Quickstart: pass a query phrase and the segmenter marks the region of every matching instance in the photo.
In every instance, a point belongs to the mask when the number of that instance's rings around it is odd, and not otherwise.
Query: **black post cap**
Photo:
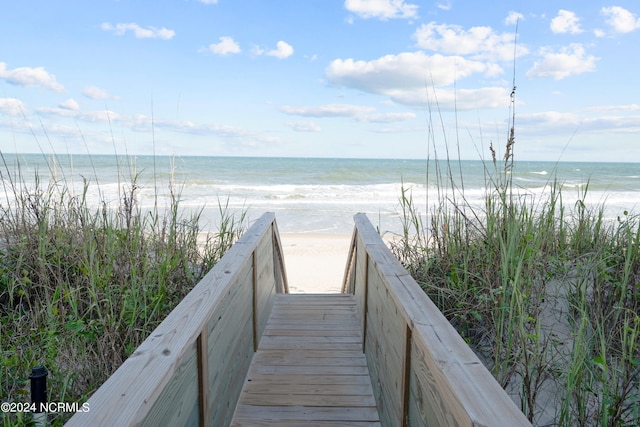
[[[39,365],[31,369],[33,370],[29,376],[31,383],[31,399],[32,403],[37,405],[35,412],[41,412],[40,407],[41,409],[42,404],[47,404],[47,395],[46,384],[48,372],[43,366]]]
[[[31,369],[33,370],[29,376],[30,379],[35,380],[43,378],[48,376],[48,372],[46,368],[41,365],[39,365]]]

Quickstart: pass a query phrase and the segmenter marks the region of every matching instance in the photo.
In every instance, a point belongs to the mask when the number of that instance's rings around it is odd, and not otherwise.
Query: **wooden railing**
[[[343,292],[355,294],[364,338],[363,349],[366,355],[382,426],[531,426],[529,422],[439,310],[392,254],[364,214],[357,214],[355,218],[355,227],[343,285]]]
[[[75,414],[66,425],[83,427],[144,425],[149,426],[169,425],[174,426],[188,425],[225,426],[230,423],[246,374],[270,313],[276,293],[288,293],[286,276],[279,237],[274,213],[266,213],[252,226],[106,382],[89,399],[90,412]]]

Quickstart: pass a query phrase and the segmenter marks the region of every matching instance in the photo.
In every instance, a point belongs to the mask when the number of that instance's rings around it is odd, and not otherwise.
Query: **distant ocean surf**
[[[138,175],[138,205],[142,208],[154,207],[156,191],[160,196],[158,206],[166,206],[168,194],[171,181],[181,195],[181,206],[185,209],[203,209],[203,228],[214,230],[219,219],[218,204],[227,204],[232,211],[247,210],[250,221],[267,211],[275,211],[280,232],[321,233],[352,233],[354,213],[364,212],[382,232],[401,232],[400,199],[402,185],[410,190],[417,208],[423,216],[437,200],[435,162],[431,162],[427,180],[427,162],[422,160],[214,157],[171,157],[94,155],[52,156],[37,154],[4,155],[8,168],[15,174],[19,163],[24,180],[32,186],[36,170],[42,182],[66,180],[76,194],[81,194],[83,177],[90,181],[89,202],[97,206],[102,199],[117,206],[119,182],[128,184],[132,175]],[[511,176],[520,194],[530,194],[533,200],[547,190],[549,182],[554,179],[562,184],[564,205],[571,210],[588,185],[587,206],[604,203],[606,218],[615,219],[626,211],[637,212],[640,202],[640,163],[516,162]],[[451,172],[458,187],[463,183],[465,197],[471,205],[482,207],[486,193],[485,185],[488,174],[495,173],[492,163],[479,161],[452,161]],[[7,182],[6,169],[2,166],[2,181]],[[446,163],[439,163],[440,171],[447,171]]]

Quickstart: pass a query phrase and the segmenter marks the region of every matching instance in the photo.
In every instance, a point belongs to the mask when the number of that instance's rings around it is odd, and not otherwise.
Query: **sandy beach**
[[[329,293],[340,292],[346,264],[351,238],[350,234],[281,233],[281,238],[284,254],[286,272],[291,293]]]

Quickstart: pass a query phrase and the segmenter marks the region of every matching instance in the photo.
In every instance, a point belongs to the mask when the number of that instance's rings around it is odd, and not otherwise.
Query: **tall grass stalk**
[[[591,209],[585,203],[588,186],[579,194],[579,200],[572,209],[563,205],[563,185],[551,177],[542,196],[535,197],[514,186],[511,176],[517,165],[513,158],[513,132],[510,132],[504,156],[500,161],[491,146],[492,161],[486,165],[485,206],[474,206],[468,203],[461,182],[439,188],[436,200],[422,216],[413,201],[409,190],[403,187],[400,201],[405,228],[402,237],[391,246],[394,252],[532,422],[537,425],[586,426],[640,426],[640,226],[638,217],[626,212],[616,221],[605,220],[602,206]],[[440,168],[441,173],[448,174],[437,178],[438,183],[455,181],[450,168]]]
[[[122,183],[119,189],[120,199],[116,206],[111,206],[102,195],[99,206],[90,206],[87,196],[91,185],[86,178],[78,195],[59,168],[50,163],[49,169],[59,171],[47,180],[37,172],[30,184],[22,174],[22,165],[8,165],[2,155],[3,166],[0,170],[5,195],[0,202],[0,321],[1,352],[0,401],[29,402],[28,375],[32,367],[41,364],[49,370],[48,392],[50,401],[82,402],[103,383],[207,272],[246,228],[244,214],[233,215],[226,204],[219,204],[221,220],[217,233],[203,235],[200,228],[200,211],[187,215],[181,214],[179,189],[173,181],[169,183],[169,201],[165,211],[156,206],[148,212],[140,208],[137,202],[139,176],[132,172],[129,180]],[[4,425],[23,422],[5,414]],[[52,419],[55,426],[64,422],[64,414]],[[129,164],[129,171],[135,171],[135,165]]]

